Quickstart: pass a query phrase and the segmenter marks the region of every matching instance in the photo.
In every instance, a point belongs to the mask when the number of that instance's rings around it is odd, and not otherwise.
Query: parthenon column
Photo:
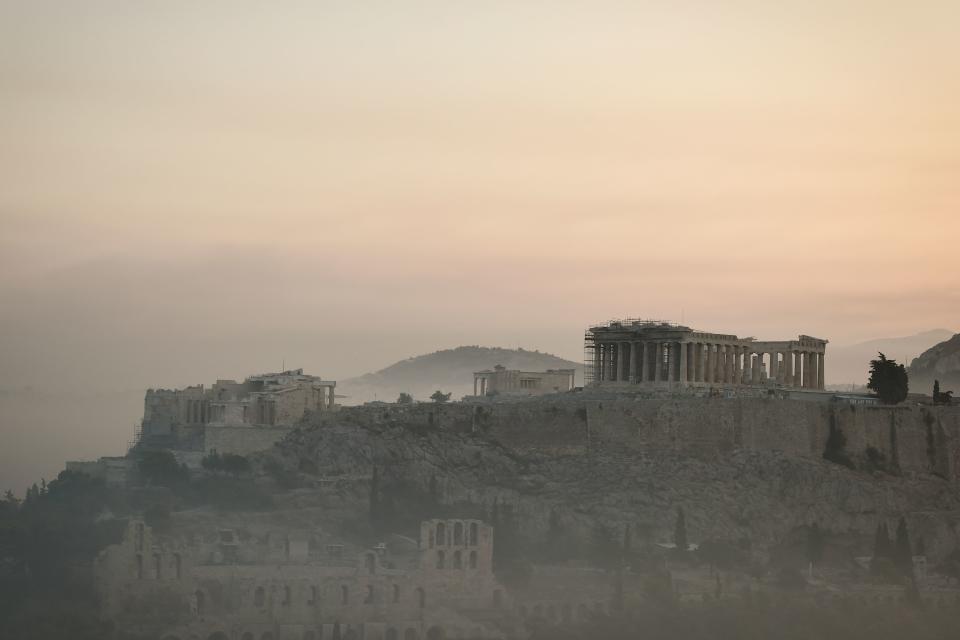
[[[614,350],[614,343],[604,343],[604,381],[609,381],[613,380]]]
[[[629,344],[629,354],[628,377],[628,382],[632,384],[637,382],[636,371],[636,356],[637,346],[636,342],[631,341]]]
[[[769,353],[770,357],[770,366],[768,374],[770,378],[774,380],[778,380],[779,369],[778,358],[778,352],[774,351]]]
[[[744,347],[744,366],[742,378],[742,383],[748,385],[753,383],[753,355],[749,347]]]
[[[680,349],[679,353],[680,357],[679,368],[679,382],[685,385],[688,381],[688,343],[684,342],[680,342]]]
[[[794,360],[792,355],[792,351],[784,351],[784,384],[787,386],[792,386],[794,375],[793,368]]]
[[[695,382],[703,382],[704,360],[704,346],[702,342],[695,343],[695,350],[694,354],[695,358]]]
[[[792,351],[790,355],[794,366],[793,377],[791,381],[791,386],[798,387],[802,387],[802,363],[800,351]]]
[[[594,342],[594,367],[593,382],[600,382],[602,379],[602,343],[598,343]]]
[[[809,388],[810,380],[810,356],[809,352],[804,351],[802,354],[802,362],[803,366],[802,379],[802,388]]]
[[[822,390],[825,389],[825,382],[824,378],[825,372],[825,365],[824,361],[825,357],[825,352],[820,352],[818,355],[818,388]]]
[[[662,350],[663,352],[662,344],[658,342],[653,342],[652,372],[653,373],[652,380],[657,383],[661,378],[662,360]]]
[[[819,366],[818,364],[819,354],[815,352],[811,352],[810,356],[811,360],[811,383],[810,385],[811,389],[820,389],[819,385],[818,372]]]

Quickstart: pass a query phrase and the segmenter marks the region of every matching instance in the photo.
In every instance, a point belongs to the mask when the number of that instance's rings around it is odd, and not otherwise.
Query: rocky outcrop
[[[559,527],[572,536],[587,541],[599,525],[609,531],[623,531],[629,523],[636,541],[670,541],[678,506],[684,509],[691,541],[713,540],[746,541],[756,550],[770,551],[814,523],[847,546],[851,555],[868,555],[876,525],[886,517],[893,527],[900,516],[906,517],[914,540],[923,539],[926,552],[934,562],[957,548],[956,524],[960,521],[960,496],[952,483],[933,473],[918,472],[905,475],[850,469],[813,456],[800,456],[771,447],[752,449],[736,445],[722,455],[698,453],[696,449],[629,447],[618,439],[601,446],[553,448],[508,445],[494,435],[510,427],[501,423],[496,431],[463,432],[418,422],[407,424],[402,420],[352,421],[348,409],[339,418],[302,426],[270,454],[282,458],[287,468],[301,470],[306,480],[353,482],[357,509],[366,509],[365,492],[355,486],[369,486],[376,467],[379,483],[385,486],[408,486],[465,515],[489,515],[497,508],[509,508],[519,530],[532,541]]]
[[[960,398],[960,334],[956,334],[951,338],[932,347],[913,360],[909,366],[910,386],[911,392],[931,394],[935,379],[939,380],[942,393],[951,390]]]

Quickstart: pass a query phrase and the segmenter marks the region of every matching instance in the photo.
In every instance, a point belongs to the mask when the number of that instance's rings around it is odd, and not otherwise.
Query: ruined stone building
[[[218,380],[209,389],[201,385],[171,390],[147,390],[142,427],[144,436],[162,436],[170,433],[175,426],[185,425],[242,426],[292,426],[308,411],[331,410],[335,405],[335,382],[304,374],[302,369],[251,376],[240,383],[233,380]]]
[[[824,389],[826,340],[804,335],[795,340],[781,341],[760,341],[729,334],[706,333],[676,324],[631,319],[614,321],[590,327],[585,334],[587,381],[596,384],[634,384],[668,386],[704,385],[723,386],[742,386],[771,384],[806,390]]]
[[[540,395],[572,390],[574,386],[575,369],[549,369],[543,372],[528,372],[516,370],[508,370],[502,366],[498,365],[492,370],[485,370],[474,373],[474,396],[481,396],[492,394],[527,395]]]
[[[545,602],[529,600],[515,602],[497,581],[492,570],[493,528],[481,521],[456,519],[423,521],[418,541],[396,536],[372,549],[362,549],[309,532],[272,531],[267,533],[221,529],[190,540],[157,535],[140,519],[129,522],[123,541],[102,551],[95,562],[95,582],[104,617],[123,629],[142,625],[151,618],[143,612],[165,609],[165,618],[153,622],[161,640],[440,640],[444,638],[499,638],[513,635],[502,626],[520,611],[524,615],[585,616],[609,607],[606,602]]]

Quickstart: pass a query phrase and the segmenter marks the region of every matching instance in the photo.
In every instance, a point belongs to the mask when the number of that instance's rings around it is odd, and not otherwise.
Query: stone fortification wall
[[[278,427],[235,427],[206,425],[204,431],[204,452],[208,453],[214,449],[221,454],[228,453],[239,455],[245,455],[269,449],[277,442],[283,439],[293,429]]]
[[[513,401],[468,402],[447,404],[373,405],[344,409],[340,415],[328,419],[366,424],[402,424],[417,429],[446,429],[465,432],[481,432],[520,452],[562,455],[586,453],[592,450],[652,452],[669,451],[701,456],[721,456],[735,450],[778,450],[791,455],[822,458],[831,429],[839,430],[846,440],[845,453],[858,466],[869,464],[903,474],[934,473],[956,482],[960,469],[960,407],[851,405],[839,402],[799,400],[767,395],[710,398],[701,394],[637,394],[584,392]]]

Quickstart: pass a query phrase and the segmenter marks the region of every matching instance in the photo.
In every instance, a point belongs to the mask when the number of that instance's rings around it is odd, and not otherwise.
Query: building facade
[[[308,411],[320,411],[334,409],[336,382],[305,374],[302,369],[251,376],[239,383],[233,380],[218,380],[210,388],[200,385],[177,389],[151,389],[146,392],[142,431],[145,436],[168,435],[175,426],[205,425],[222,426],[292,426]]]
[[[816,390],[824,388],[826,340],[804,335],[789,341],[760,341],[729,334],[707,333],[671,323],[631,319],[614,321],[590,327],[585,334],[586,372],[587,383],[598,384],[673,386],[756,386],[774,384],[790,388]]]
[[[484,396],[488,394],[539,395],[567,391],[574,389],[575,369],[566,369],[548,370],[541,372],[527,372],[516,370],[509,370],[498,364],[494,369],[474,372],[474,396]]]

